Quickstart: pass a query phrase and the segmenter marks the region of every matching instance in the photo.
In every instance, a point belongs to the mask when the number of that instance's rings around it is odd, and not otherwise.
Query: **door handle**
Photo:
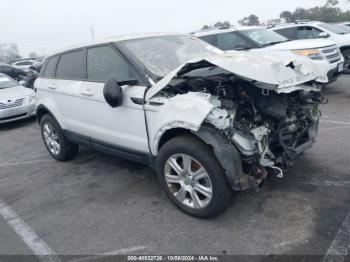
[[[50,85],[47,87],[50,89],[56,89],[56,86]]]
[[[80,93],[83,95],[89,96],[93,96],[94,94],[92,90],[90,89],[83,89]]]

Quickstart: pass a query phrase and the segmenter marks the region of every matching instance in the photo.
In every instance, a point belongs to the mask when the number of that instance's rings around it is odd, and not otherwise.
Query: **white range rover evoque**
[[[315,141],[320,113],[317,106],[324,101],[319,85],[314,81],[319,75],[318,69],[312,64],[295,61],[284,62],[272,57],[246,53],[226,54],[194,36],[182,34],[149,34],[119,37],[71,47],[51,54],[45,60],[41,74],[34,84],[37,94],[36,111],[45,145],[51,155],[59,161],[68,161],[78,154],[78,145],[86,145],[102,151],[143,163],[147,163],[157,172],[160,183],[168,196],[177,207],[194,216],[208,218],[219,214],[228,206],[232,190],[242,190],[259,187],[268,175],[284,176],[282,172],[294,162],[297,156],[311,146]]]

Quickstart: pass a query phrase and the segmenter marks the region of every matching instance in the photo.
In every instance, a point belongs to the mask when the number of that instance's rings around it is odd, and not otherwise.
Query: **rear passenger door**
[[[86,75],[87,79],[80,91],[82,116],[84,120],[84,125],[83,132],[91,138],[92,143],[98,146],[115,146],[119,148],[145,152],[148,152],[148,145],[143,106],[132,101],[132,98],[143,98],[146,86],[142,86],[140,80],[138,85],[128,86],[122,86],[123,92],[123,104],[119,107],[113,108],[108,105],[103,96],[103,89],[106,82],[112,78],[116,78],[119,82],[138,78],[137,74],[133,67],[116,48],[110,45],[104,45],[100,46],[90,47],[86,49],[86,67],[87,71]]]
[[[59,117],[64,129],[78,133],[82,132],[84,127],[83,122],[84,121],[81,116],[80,97],[80,91],[84,83],[84,75],[85,69],[84,56],[85,54],[83,49],[63,53],[57,57],[58,61],[55,71],[55,79],[50,82],[47,87],[52,94],[56,110],[58,111]]]

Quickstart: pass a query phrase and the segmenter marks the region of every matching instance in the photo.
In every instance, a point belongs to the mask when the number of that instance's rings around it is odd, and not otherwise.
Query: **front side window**
[[[279,43],[288,41],[288,39],[281,35],[280,35],[273,31],[263,28],[257,28],[255,29],[241,30],[240,32],[254,41],[264,46],[271,45]]]
[[[170,35],[166,36],[159,36],[136,39],[121,41],[116,44],[130,54],[144,66],[148,71],[154,75],[154,79],[156,80],[165,76],[175,69],[179,66],[193,59],[206,57],[221,53],[222,51],[195,37],[188,35]]]
[[[119,81],[124,81],[128,80],[135,79],[135,75],[130,65],[114,50],[109,46],[102,46],[100,47],[89,48],[87,51],[87,76],[89,80],[92,80],[105,82],[112,78],[115,78]]]
[[[6,76],[0,75],[0,89],[2,89],[18,86],[18,83],[14,80]]]
[[[70,79],[81,79],[83,74],[83,63],[84,55],[82,50],[78,50],[80,51],[75,51],[67,53],[62,54],[60,58],[57,66],[56,75],[57,78]]]
[[[297,30],[297,39],[315,39],[320,38],[319,34],[323,32],[313,27],[298,27]]]

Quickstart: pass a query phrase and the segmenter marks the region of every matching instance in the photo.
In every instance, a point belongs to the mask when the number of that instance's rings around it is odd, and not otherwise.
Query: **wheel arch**
[[[175,137],[182,135],[190,135],[195,137],[200,140],[207,145],[212,149],[215,156],[218,161],[223,169],[232,189],[237,191],[246,189],[250,186],[245,186],[241,179],[244,176],[241,159],[241,155],[234,145],[229,142],[224,136],[220,134],[218,130],[213,127],[209,125],[204,125],[197,131],[184,128],[175,128],[169,129],[164,132],[159,140],[158,147],[158,152],[165,143]]]
[[[59,123],[57,119],[47,107],[43,105],[38,105],[36,109],[36,114],[39,125],[40,124],[42,117],[46,114],[48,114],[52,116],[57,122],[58,123]]]

